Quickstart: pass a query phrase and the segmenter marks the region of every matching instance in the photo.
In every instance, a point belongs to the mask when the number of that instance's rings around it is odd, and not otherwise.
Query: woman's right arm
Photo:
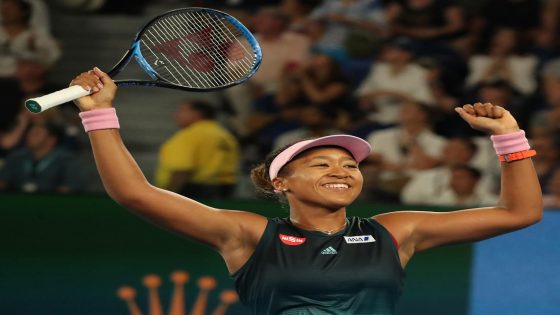
[[[183,236],[205,243],[218,250],[227,262],[230,270],[235,270],[243,264],[252,252],[266,225],[266,218],[252,213],[237,211],[229,211],[212,208],[180,195],[152,186],[146,179],[131,155],[123,143],[118,129],[93,130],[88,133],[98,171],[101,177],[104,187],[111,198],[131,211],[164,228]],[[81,111],[86,111],[111,107],[116,91],[116,86],[110,77],[97,68],[92,71],[80,75],[72,82],[87,89],[93,87],[94,94],[78,99],[76,103]]]

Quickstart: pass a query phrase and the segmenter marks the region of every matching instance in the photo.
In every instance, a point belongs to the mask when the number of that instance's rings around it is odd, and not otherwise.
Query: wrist
[[[120,125],[118,119],[115,108],[111,107],[107,108],[97,108],[85,111],[79,113],[80,118],[82,119],[82,123],[86,132],[97,130],[106,129],[119,129]]]
[[[505,135],[515,133],[521,131],[523,131],[517,126],[513,126],[511,127],[506,127],[498,130],[494,130],[490,133],[493,135]]]
[[[510,162],[523,159],[529,158],[536,155],[536,151],[531,149],[528,141],[523,130],[518,130],[518,131],[505,134],[493,135],[491,138],[492,142],[500,161],[505,162]]]

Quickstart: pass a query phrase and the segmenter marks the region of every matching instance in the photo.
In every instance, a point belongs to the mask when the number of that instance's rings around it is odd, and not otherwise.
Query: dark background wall
[[[154,226],[131,214],[105,196],[70,196],[66,197],[42,195],[0,195],[0,314],[129,314],[125,303],[116,297],[116,290],[125,283],[134,287],[138,290],[137,302],[147,315],[147,294],[141,280],[144,275],[152,273],[160,275],[164,282],[159,292],[166,309],[173,289],[168,276],[174,270],[185,270],[189,272],[192,280],[187,284],[187,306],[191,306],[198,290],[193,280],[204,275],[211,275],[217,278],[219,287],[210,294],[209,311],[218,303],[219,292],[223,289],[233,288],[233,284],[219,255],[208,248],[178,237]],[[471,246],[452,246],[419,254],[407,265],[407,276],[404,295],[398,307],[398,314],[447,314],[462,315],[468,312]],[[287,210],[272,201],[245,201],[208,202],[217,207],[248,210],[268,216],[287,216]],[[349,215],[369,216],[383,211],[396,210],[396,206],[357,204],[349,209]],[[240,305],[233,305],[226,314],[247,314]]]

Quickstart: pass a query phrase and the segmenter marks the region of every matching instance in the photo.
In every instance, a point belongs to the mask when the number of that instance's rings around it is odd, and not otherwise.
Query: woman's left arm
[[[480,240],[520,229],[539,222],[543,213],[542,195],[538,179],[530,157],[519,160],[508,162],[501,162],[501,191],[498,206],[446,212],[403,211],[379,215],[374,218],[388,229],[395,237],[400,245],[399,252],[404,266],[414,253],[442,245],[468,242]],[[467,105],[456,109],[460,116],[475,129],[487,132],[493,135],[499,135],[512,134],[520,131],[516,121],[506,109],[490,104],[477,103],[473,106]]]

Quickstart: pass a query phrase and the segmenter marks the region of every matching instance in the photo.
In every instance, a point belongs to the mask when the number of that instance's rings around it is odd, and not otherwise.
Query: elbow
[[[112,199],[119,204],[125,208],[134,209],[143,203],[143,201],[147,195],[145,192],[145,187],[127,187],[119,189],[107,189],[107,192]]]
[[[538,223],[542,220],[543,214],[543,209],[542,204],[540,207],[536,206],[530,209],[527,214],[519,218],[518,223],[519,228],[524,228]]]

